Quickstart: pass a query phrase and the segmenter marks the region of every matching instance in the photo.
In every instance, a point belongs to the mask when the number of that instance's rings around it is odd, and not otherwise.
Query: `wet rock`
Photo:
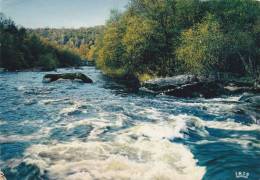
[[[223,93],[223,87],[220,83],[214,82],[195,82],[197,83],[186,84],[165,92],[166,95],[170,95],[178,97],[203,97],[208,98],[215,97]]]
[[[193,82],[198,82],[197,77],[193,75],[180,75],[178,76],[162,78],[158,78],[151,80],[149,80],[143,83],[142,86],[150,90],[155,91],[159,91],[163,92],[163,91],[176,88],[182,85],[189,84]]]
[[[127,87],[131,87],[133,89],[137,89],[141,86],[140,85],[138,78],[134,75],[130,74],[128,74],[123,77],[124,81],[127,86]]]
[[[74,68],[74,69],[81,70],[83,70],[83,68],[79,66],[75,67]]]
[[[259,92],[259,88],[255,88],[252,83],[248,83],[236,81],[233,78],[232,81],[228,78],[223,78],[221,79],[215,76],[211,75],[204,76],[188,75],[179,75],[171,77],[163,78],[159,78],[152,80],[147,81],[142,84],[143,88],[149,91],[160,94],[160,93],[173,96],[180,97],[200,97],[211,98],[219,96],[224,94],[229,95],[241,93],[246,92],[255,92],[253,93]]]
[[[246,93],[242,95],[239,100],[241,102],[251,103],[252,105],[259,108],[260,111],[260,94],[252,94]]]
[[[156,93],[161,93],[178,97],[204,97],[208,98],[217,96],[222,93],[224,89],[223,85],[212,77],[208,77],[191,75],[181,75],[177,76],[164,78],[160,78],[153,80],[147,81],[143,84],[143,88],[144,87],[155,92]]]
[[[88,83],[93,83],[93,82],[89,77],[82,73],[65,73],[63,74],[46,74],[43,78],[43,82],[51,82],[55,81],[59,79],[68,79],[73,80],[78,79],[83,81],[81,82]]]
[[[244,93],[239,100],[240,103],[235,107],[236,112],[240,112],[240,114],[244,114],[249,116],[256,124],[260,124],[260,94],[246,93]]]
[[[224,88],[228,94],[240,94],[245,92],[260,93],[260,88],[258,86],[254,86],[254,84],[253,83],[245,82],[240,82],[239,79],[236,81],[233,80],[229,82],[227,79],[223,84],[226,86]]]
[[[120,77],[117,77],[113,78],[116,82],[125,86],[128,90],[133,91],[138,91],[139,87],[140,89],[140,84],[139,80],[135,75],[131,74],[126,74]]]

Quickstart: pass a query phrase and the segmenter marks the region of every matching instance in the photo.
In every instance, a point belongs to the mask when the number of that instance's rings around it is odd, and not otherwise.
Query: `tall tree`
[[[217,70],[217,66],[218,62],[221,57],[221,53],[223,48],[223,40],[224,40],[222,32],[220,31],[220,27],[218,22],[212,14],[208,14],[202,22],[187,30],[182,33],[181,38],[181,43],[180,47],[176,50],[177,57],[180,63],[184,63],[186,70],[197,74],[204,73],[212,71]]]

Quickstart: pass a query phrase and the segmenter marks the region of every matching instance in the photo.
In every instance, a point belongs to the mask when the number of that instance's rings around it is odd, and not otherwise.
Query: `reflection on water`
[[[260,127],[255,122],[254,117],[244,113],[239,113],[235,110],[239,102],[239,96],[219,98],[207,100],[203,99],[180,99],[161,95],[157,96],[146,94],[128,92],[125,88],[106,78],[97,70],[93,67],[86,67],[82,70],[77,70],[86,74],[94,80],[94,84],[84,84],[79,82],[65,81],[59,81],[48,84],[42,83],[42,78],[45,73],[33,72],[5,73],[0,74],[0,134],[1,152],[0,167],[8,179],[183,179],[235,179],[235,171],[250,172],[249,178],[256,179],[260,176]],[[70,72],[76,70],[68,69],[60,69],[59,72]]]

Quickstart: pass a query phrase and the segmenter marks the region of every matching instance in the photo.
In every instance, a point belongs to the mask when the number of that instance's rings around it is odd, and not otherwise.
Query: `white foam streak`
[[[214,128],[227,130],[244,131],[260,131],[260,126],[259,126],[255,124],[246,125],[236,122],[233,121],[229,119],[225,121],[201,121],[204,125],[210,128]]]
[[[185,121],[181,121],[181,117],[175,117],[174,119],[158,123],[143,123],[127,129],[116,132],[114,138],[109,141],[105,141],[90,140],[86,142],[76,141],[68,143],[62,143],[46,145],[34,145],[27,149],[25,162],[35,164],[43,170],[48,170],[52,179],[142,179],[146,180],[155,179],[185,179],[201,179],[205,172],[205,168],[197,166],[192,154],[184,145],[173,143],[167,140],[176,137],[181,137],[181,129],[185,128]]]
[[[47,137],[52,128],[48,127],[46,127],[41,129],[37,132],[33,133],[29,135],[0,135],[0,143],[5,143],[16,142],[20,142],[36,140],[44,137]]]
[[[207,120],[209,121],[203,120],[195,116],[183,115],[179,115],[178,118],[182,119],[187,122],[193,122],[193,126],[194,125],[197,127],[206,127],[220,129],[228,130],[243,131],[260,131],[260,126],[256,124],[245,125],[245,124],[240,123],[236,122],[232,119],[228,119],[224,121],[213,121]]]

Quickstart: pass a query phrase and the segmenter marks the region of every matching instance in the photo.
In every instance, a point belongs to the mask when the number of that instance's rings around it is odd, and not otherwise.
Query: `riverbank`
[[[252,93],[260,93],[260,87],[259,82],[249,77],[240,77],[228,74],[225,74],[225,76],[207,75],[195,75],[187,74],[185,75],[181,75],[170,77],[162,78],[158,78],[146,81],[143,82],[141,90],[158,94],[164,94],[179,97],[201,97],[210,98],[217,97],[223,95],[231,95],[245,93],[245,92]]]

